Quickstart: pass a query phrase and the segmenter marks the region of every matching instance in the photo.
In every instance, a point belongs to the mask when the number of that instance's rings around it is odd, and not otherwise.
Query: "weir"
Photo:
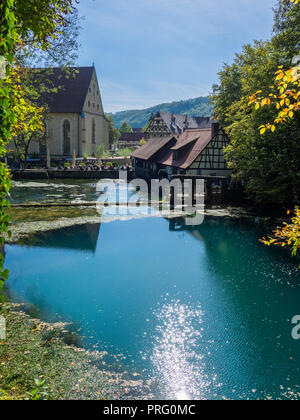
[[[227,195],[228,189],[228,178],[223,176],[212,176],[190,175],[173,175],[171,179],[179,179],[183,183],[187,180],[192,180],[192,190],[193,198],[195,201],[196,188],[197,180],[204,180],[205,186],[205,204],[215,204],[216,201],[222,203],[226,202]]]

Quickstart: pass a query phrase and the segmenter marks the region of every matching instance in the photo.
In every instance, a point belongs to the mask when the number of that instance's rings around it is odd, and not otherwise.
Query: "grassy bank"
[[[20,305],[6,303],[0,310],[0,314],[6,318],[7,332],[6,340],[0,342],[0,400],[23,399],[45,399],[49,400],[66,399],[81,399],[86,400],[143,398],[142,381],[138,378],[128,374],[115,373],[106,365],[106,352],[89,352],[65,343],[74,341],[64,324],[47,324],[32,318],[21,310]]]

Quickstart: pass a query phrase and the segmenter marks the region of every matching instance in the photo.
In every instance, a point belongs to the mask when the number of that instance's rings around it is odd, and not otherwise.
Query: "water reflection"
[[[49,249],[49,248],[74,250],[92,252],[90,253],[95,254],[100,236],[100,232],[101,224],[88,224],[84,225],[74,226],[52,231],[35,234],[23,242],[29,246],[45,248]],[[80,241],[74,239],[77,235],[80,237]]]

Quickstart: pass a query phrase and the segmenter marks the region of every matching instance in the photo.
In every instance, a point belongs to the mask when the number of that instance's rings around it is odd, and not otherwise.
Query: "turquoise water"
[[[43,317],[50,320],[61,319],[71,321],[80,329],[85,345],[91,349],[107,350],[121,359],[125,369],[141,373],[145,379],[150,380],[156,397],[185,399],[242,398],[298,398],[300,379],[300,342],[291,339],[292,316],[300,314],[300,274],[297,269],[299,262],[291,259],[285,250],[265,247],[257,241],[262,233],[254,224],[225,218],[206,217],[202,226],[186,227],[182,219],[146,218],[76,227],[36,236],[29,246],[6,245],[6,262],[11,271],[9,287],[13,295],[38,306]]]

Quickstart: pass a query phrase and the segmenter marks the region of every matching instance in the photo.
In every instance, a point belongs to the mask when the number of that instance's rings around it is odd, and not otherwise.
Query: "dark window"
[[[63,124],[63,155],[70,155],[71,153],[71,139],[70,126],[70,122],[67,120],[65,120]]]
[[[95,119],[93,119],[92,122],[92,144],[95,144],[96,142],[96,128]]]

